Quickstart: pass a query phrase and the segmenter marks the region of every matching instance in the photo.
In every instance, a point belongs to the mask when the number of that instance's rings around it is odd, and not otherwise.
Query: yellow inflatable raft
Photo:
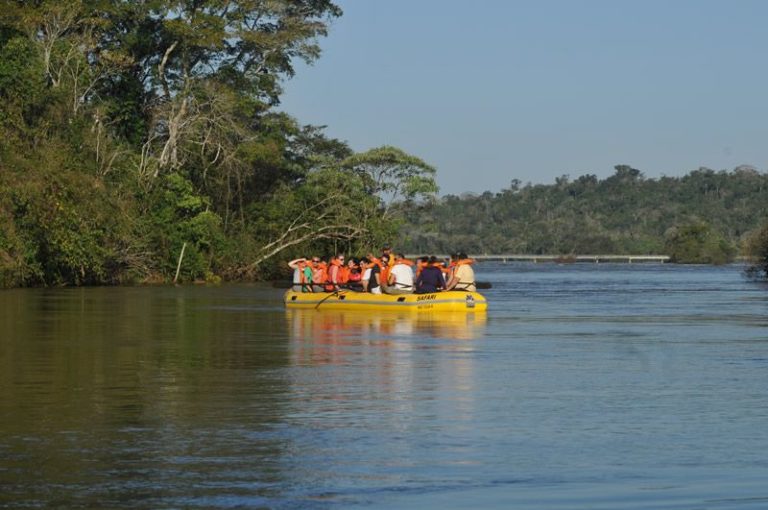
[[[288,290],[283,297],[287,308],[318,309],[349,310],[408,310],[421,312],[426,311],[458,311],[467,312],[484,311],[488,308],[485,297],[475,292],[451,291],[426,294],[412,294],[398,295],[374,294],[342,290],[334,293],[304,293]]]

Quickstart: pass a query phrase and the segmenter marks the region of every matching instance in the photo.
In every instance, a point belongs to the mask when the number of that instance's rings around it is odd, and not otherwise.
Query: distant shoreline
[[[469,257],[479,262],[531,262],[536,263],[540,262],[563,263],[654,263],[666,264],[673,263],[669,255],[628,255],[606,254],[568,255],[544,255],[522,254],[492,254],[474,255],[470,254]],[[746,257],[735,257],[734,262],[744,263],[749,261]],[[420,255],[409,254],[405,257],[412,259],[418,258]],[[439,258],[448,259],[450,255],[435,255]]]

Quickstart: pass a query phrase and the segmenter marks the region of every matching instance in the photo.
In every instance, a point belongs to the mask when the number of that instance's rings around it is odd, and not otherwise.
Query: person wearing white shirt
[[[395,256],[395,263],[390,270],[387,283],[383,288],[384,293],[389,294],[409,294],[414,292],[414,278],[412,269],[401,252]]]

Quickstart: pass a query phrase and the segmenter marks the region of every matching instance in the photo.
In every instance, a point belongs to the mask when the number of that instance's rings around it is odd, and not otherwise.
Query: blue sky
[[[282,109],[308,124],[327,125],[327,135],[347,141],[357,152],[389,143],[436,165],[441,195],[502,190],[514,179],[536,183],[551,183],[561,174],[611,176],[615,164],[630,164],[650,177],[682,175],[701,166],[721,170],[749,163],[764,172],[768,166],[768,1],[651,0],[531,1],[480,0],[473,2],[450,0],[338,0],[345,14],[333,23],[329,37],[320,40],[324,55],[312,66],[297,65],[297,75],[285,84]]]

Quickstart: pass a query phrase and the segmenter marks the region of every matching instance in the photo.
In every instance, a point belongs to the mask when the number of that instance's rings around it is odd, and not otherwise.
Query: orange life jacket
[[[470,258],[465,259],[461,259],[455,262],[451,270],[451,274],[450,278],[453,278],[453,271],[460,266],[467,265],[475,264],[475,260]],[[466,290],[467,286],[476,284],[473,282],[464,282],[458,281],[456,285],[458,286],[460,285],[464,286],[459,290]]]
[[[327,279],[329,283],[333,284],[337,284],[341,283],[340,279],[341,275],[342,264],[337,258],[332,259],[328,268],[328,275]]]
[[[387,285],[388,279],[389,274],[392,266],[386,265],[388,266],[382,266],[380,265],[381,268],[380,273],[380,281],[382,285]]]
[[[331,292],[336,291],[340,282],[340,277],[341,263],[337,258],[333,258],[328,265],[328,268],[326,272],[326,279],[324,289],[327,292]]]
[[[460,265],[465,265],[474,264],[476,260],[469,258],[465,259],[461,259],[456,261],[451,261],[447,267],[440,268],[443,272],[448,274],[452,273],[455,268]]]
[[[350,268],[347,266],[340,266],[339,269],[337,278],[337,282],[341,284],[345,284],[349,281],[350,275]]]
[[[382,285],[386,285],[386,284],[391,267],[394,265],[394,258],[390,257],[386,266],[381,259],[376,257],[371,256],[370,259],[372,265],[377,265],[380,269],[380,273],[379,278]]]
[[[328,275],[326,270],[327,266],[323,261],[317,267],[313,268],[313,283],[319,285],[325,284],[327,280]]]
[[[349,270],[349,273],[347,278],[347,282],[360,282],[362,279],[362,275],[364,270],[362,266],[362,264],[360,270]]]

